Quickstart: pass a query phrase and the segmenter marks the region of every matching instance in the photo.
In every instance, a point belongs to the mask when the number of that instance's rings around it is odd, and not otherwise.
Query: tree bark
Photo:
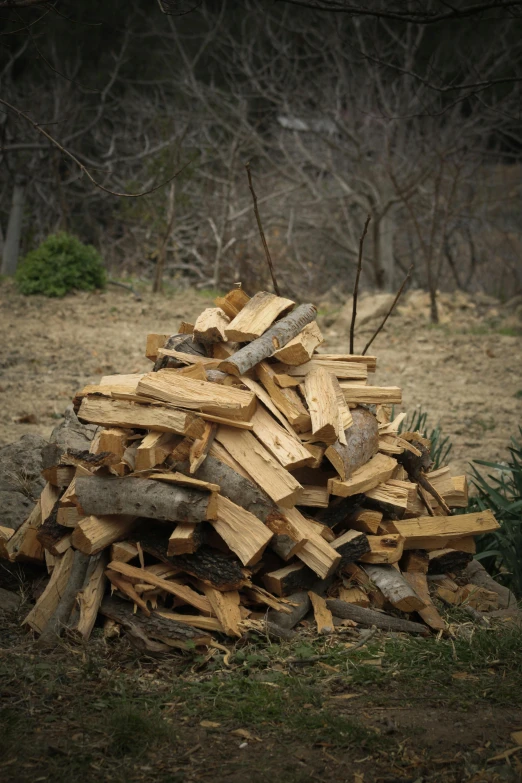
[[[1,274],[11,276],[15,274],[18,264],[23,217],[23,212],[25,200],[25,191],[26,187],[22,178],[16,177],[13,192],[12,204],[9,216],[7,230],[3,249]]]
[[[218,369],[237,376],[241,376],[251,369],[261,361],[271,356],[278,350],[283,347],[292,339],[297,336],[304,327],[316,318],[317,310],[313,304],[302,304],[285,317],[271,326],[262,336],[249,343],[220,364]]]
[[[354,471],[366,463],[378,452],[379,444],[378,422],[375,416],[367,410],[361,407],[351,410],[353,423],[351,427],[345,430],[346,446],[338,441],[327,448],[325,455],[338,472],[342,481],[348,480]]]
[[[337,599],[327,599],[326,603],[333,615],[345,619],[350,619],[364,626],[375,626],[380,629],[408,633],[417,633],[423,635],[428,635],[429,631],[427,627],[421,624],[398,618],[372,610],[363,608]]]
[[[66,627],[73,609],[77,595],[83,586],[89,563],[90,557],[76,550],[74,555],[74,559],[68,581],[59,603],[54,613],[48,622],[39,639],[39,643],[43,645],[49,644],[57,641]]]

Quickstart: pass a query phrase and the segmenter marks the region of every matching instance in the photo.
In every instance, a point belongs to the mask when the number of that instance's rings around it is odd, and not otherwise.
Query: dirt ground
[[[193,320],[202,309],[213,302],[208,295],[190,290],[161,296],[144,293],[140,302],[125,290],[111,289],[104,293],[70,295],[62,300],[20,296],[10,283],[0,285],[0,329],[4,337],[0,349],[0,445],[16,440],[25,433],[36,432],[48,437],[75,392],[85,384],[97,382],[103,374],[145,372],[151,364],[143,355],[147,332],[175,333],[181,320]],[[504,459],[511,435],[517,435],[522,407],[522,342],[516,320],[504,314],[490,297],[442,296],[440,325],[434,328],[428,323],[426,295],[413,291],[376,340],[370,350],[378,356],[378,368],[371,384],[402,386],[404,411],[412,411],[418,406],[429,413],[429,424],[439,424],[453,442],[452,467],[456,472],[466,471],[469,461],[478,458],[489,460]],[[320,303],[320,318],[326,338],[321,350],[328,352],[348,352],[348,335],[345,323],[338,316],[339,305]],[[378,321],[373,319],[362,325],[356,332],[356,351],[372,334]]]

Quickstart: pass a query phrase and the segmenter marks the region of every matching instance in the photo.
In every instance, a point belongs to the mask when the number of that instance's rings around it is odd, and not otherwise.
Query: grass
[[[522,427],[519,427],[519,439],[513,438],[509,449],[510,457],[506,464],[476,460],[472,466],[473,482],[478,494],[471,499],[469,510],[477,510],[491,509],[501,526],[499,530],[482,536],[478,540],[478,553],[477,557],[496,578],[511,589],[518,597],[522,597]],[[474,465],[486,466],[494,471],[484,478]]]
[[[477,629],[468,623],[466,636],[447,639],[376,636],[358,650],[350,649],[351,634],[300,640],[291,644],[272,644],[265,640],[236,646],[227,669],[219,652],[210,660],[194,652],[177,654],[156,660],[137,656],[122,639],[108,645],[99,631],[85,648],[63,646],[51,655],[33,648],[18,626],[11,629],[13,647],[0,653],[0,678],[3,694],[0,716],[0,768],[5,781],[51,780],[61,783],[74,779],[174,783],[197,778],[200,770],[217,780],[232,775],[258,783],[323,780],[320,770],[325,758],[345,763],[361,758],[368,766],[368,777],[407,763],[407,745],[413,735],[416,752],[420,752],[426,729],[421,725],[409,726],[405,735],[383,731],[379,723],[380,710],[425,708],[463,712],[467,721],[489,709],[517,709],[522,688],[522,631]],[[318,760],[298,766],[301,751]],[[321,655],[320,663],[306,663],[314,655]],[[353,770],[343,778],[353,780]]]

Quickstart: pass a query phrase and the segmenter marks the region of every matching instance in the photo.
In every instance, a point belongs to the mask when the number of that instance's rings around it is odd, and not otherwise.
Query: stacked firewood
[[[322,339],[314,307],[261,291],[251,298],[237,287],[200,315],[194,324],[182,323],[177,334],[149,334],[145,354],[154,364],[151,373],[109,376],[81,390],[43,456],[46,487],[28,519],[14,534],[0,527],[0,554],[12,560],[46,562],[50,580],[24,622],[45,640],[55,638],[66,628],[88,639],[98,617],[108,629],[125,630],[148,651],[216,643],[219,634],[234,638],[257,629],[284,637],[311,610],[319,632],[332,632],[343,623],[421,633],[446,630],[432,595],[448,603],[466,602],[478,609],[495,607],[495,595],[458,579],[475,550],[474,536],[499,527],[491,512],[451,514],[467,506],[466,477],[450,475],[448,467],[431,470],[430,443],[417,432],[398,432],[405,415],[392,416],[392,406],[401,404],[401,389],[369,385],[368,378],[376,370],[375,356],[320,353]]]

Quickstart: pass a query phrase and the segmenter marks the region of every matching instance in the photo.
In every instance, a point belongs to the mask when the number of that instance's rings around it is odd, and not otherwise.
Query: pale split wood
[[[425,605],[424,607],[416,610],[427,625],[435,631],[442,631],[446,630],[446,625],[432,601],[429,590],[426,575],[418,571],[402,573],[402,575]]]
[[[221,487],[217,484],[186,475],[180,472],[176,471],[175,472],[157,473],[150,474],[149,478],[153,480],[164,481],[168,483],[172,483],[177,485],[195,489],[218,493]]]
[[[225,464],[241,476],[251,482],[253,480],[249,473],[245,470],[239,462],[235,459],[232,456],[222,444],[215,440],[209,450],[209,456],[219,460]]]
[[[259,561],[265,549],[273,535],[272,531],[255,516],[227,498],[218,495],[217,502],[217,519],[211,523],[216,531],[245,566],[252,565]]]
[[[169,338],[170,335],[166,334],[148,333],[146,339],[146,345],[145,354],[146,358],[154,362],[155,362],[158,357],[158,349],[163,347]]]
[[[241,637],[241,632],[239,626],[241,621],[240,604],[240,596],[238,590],[222,592],[210,586],[201,583],[200,587],[211,604],[214,613],[222,627],[225,633],[229,636]]]
[[[9,539],[5,545],[9,560],[14,561],[43,562],[44,558],[44,551],[42,546],[37,537],[40,528],[42,524],[42,519],[40,502],[38,500],[26,520],[22,524]]]
[[[402,404],[402,390],[398,387],[389,387],[363,386],[347,382],[341,382],[341,386],[346,403],[354,404],[381,404],[385,403],[392,404]]]
[[[366,608],[370,607],[370,600],[368,595],[364,590],[359,587],[349,587],[339,586],[339,600],[352,604]]]
[[[26,617],[23,622],[40,634],[44,629],[55,610],[67,585],[74,558],[74,552],[70,548],[62,557],[58,558],[53,569],[50,579],[44,591],[37,601],[35,605]]]
[[[362,509],[349,517],[349,526],[355,530],[356,530],[374,535],[378,532],[380,524],[383,518],[383,513],[379,511],[368,509]]]
[[[275,380],[275,372],[270,364],[262,360],[256,367],[256,374],[268,393],[273,403],[283,415],[296,432],[307,432],[311,427],[311,420],[309,412],[307,411],[297,393],[294,389],[279,387]]]
[[[312,464],[315,459],[303,445],[273,418],[263,405],[258,406],[252,418],[253,432],[258,439],[271,453],[280,464],[288,470]]]
[[[491,510],[477,512],[448,517],[438,516],[434,517],[424,516],[406,520],[399,520],[393,521],[393,527],[405,540],[405,547],[410,548],[425,548],[422,543],[427,538],[440,538],[446,540],[492,532],[500,527]]]
[[[297,557],[316,573],[321,578],[326,578],[334,573],[341,562],[342,557],[321,535],[317,533],[316,525],[308,519],[295,508],[290,509],[280,509],[284,515],[304,537],[308,539],[304,547],[297,553]]]
[[[134,583],[147,583],[159,588],[181,599],[187,604],[193,606],[202,612],[212,615],[213,611],[210,603],[206,597],[201,595],[186,585],[180,583],[175,580],[169,580],[158,576],[146,569],[139,568],[117,561],[110,561],[108,568],[111,570],[121,574]]]
[[[268,393],[261,384],[254,380],[243,375],[240,379],[243,384],[252,391],[253,391],[258,399],[288,432],[295,440],[299,441],[299,437],[296,432],[274,403]]]
[[[325,599],[313,591],[309,591],[308,594],[312,604],[318,634],[330,634],[334,632],[334,625],[331,611],[327,607]]]
[[[370,545],[370,551],[360,557],[360,561],[364,563],[377,564],[390,564],[398,562],[403,554],[404,540],[399,534],[388,534],[383,536],[376,536],[368,535],[367,538]]]
[[[85,554],[91,555],[95,554],[114,542],[125,537],[130,531],[134,525],[136,517],[113,515],[115,516],[102,516],[98,517],[92,515],[81,520],[74,529],[72,535],[71,542],[74,547]]]
[[[172,451],[179,441],[179,436],[169,433],[151,432],[146,435],[141,443],[137,447],[134,468],[137,471],[149,470],[157,465],[162,464]]]
[[[9,559],[9,555],[8,550],[6,545],[10,538],[14,535],[15,531],[12,529],[4,526],[0,526],[0,558]]]
[[[135,544],[127,541],[123,541],[119,542],[116,542],[111,545],[110,556],[110,560],[115,560],[123,562],[128,562],[138,556],[138,550]]]
[[[377,453],[366,464],[354,471],[351,477],[345,481],[333,479],[329,479],[329,488],[331,493],[342,497],[346,497],[365,492],[372,489],[390,478],[397,464],[396,460],[391,457]]]
[[[56,503],[60,496],[60,492],[58,488],[47,482],[41,493],[39,501],[40,502],[42,523],[46,521],[52,512]]]
[[[230,418],[236,418],[246,421],[250,420],[256,406],[255,395],[251,392],[232,387],[172,374],[168,371],[161,370],[157,372],[148,374],[142,378],[138,384],[138,393],[160,401],[169,403],[182,408],[193,410],[199,410],[203,413]]]
[[[194,330],[194,324],[190,323],[191,322],[181,321],[178,330],[178,334],[189,335],[193,334]]]
[[[223,297],[218,297],[214,300],[214,304],[218,307],[222,309],[229,318],[233,319],[245,306],[249,302],[250,298],[243,289],[240,287],[231,290]]]
[[[291,376],[305,376],[316,369],[320,369],[330,373],[339,380],[347,381],[350,380],[365,380],[368,374],[366,364],[362,363],[337,361],[326,360],[316,354],[310,361],[299,366],[285,366],[281,369]]]
[[[207,617],[199,615],[192,615],[182,614],[164,610],[156,610],[155,614],[166,619],[172,620],[176,622],[188,625],[192,627],[210,631],[214,631],[224,633],[224,628],[216,617]]]
[[[334,443],[338,438],[340,422],[336,391],[331,373],[322,367],[316,367],[308,372],[305,378],[305,392],[306,400],[311,419],[312,434],[325,443]]]
[[[198,531],[198,525],[189,523],[178,523],[169,538],[167,550],[168,557],[184,554],[190,554],[195,552],[198,547],[197,533]]]
[[[194,339],[204,343],[226,342],[227,338],[225,332],[230,323],[230,317],[219,307],[213,308],[206,308],[197,318],[193,329]]]
[[[305,506],[323,508],[328,508],[329,502],[329,492],[327,487],[321,486],[303,485],[303,491],[299,503],[300,506]]]
[[[250,299],[228,325],[225,330],[226,336],[229,341],[245,342],[257,339],[268,329],[278,316],[287,311],[295,305],[294,301],[266,292],[259,292]]]
[[[258,484],[275,503],[287,507],[292,506],[299,502],[302,488],[293,476],[281,466],[261,443],[251,433],[244,431],[234,432],[230,427],[220,426],[215,438],[220,442],[237,462],[243,466],[254,482]]]
[[[205,422],[205,430],[201,438],[196,439],[191,446],[189,455],[190,473],[194,474],[205,460],[213,443],[217,429],[217,424],[210,422]]]
[[[300,333],[286,344],[283,348],[274,353],[274,357],[280,361],[291,366],[301,365],[310,360],[317,346],[325,340],[316,321],[313,321],[304,327]]]
[[[115,428],[100,429],[91,444],[90,453],[99,454],[104,452],[108,452],[115,455],[115,457],[121,460],[127,447],[128,441],[132,433],[129,429]]]
[[[366,365],[368,372],[375,372],[376,368],[377,360],[376,356],[350,354],[334,354],[318,352],[312,357],[317,360],[326,361],[359,362]]]
[[[193,437],[200,437],[204,431],[204,422],[193,413],[161,405],[145,405],[126,400],[119,400],[96,396],[88,396],[83,399],[78,414],[78,419],[106,426],[138,428],[163,432],[170,432]]]

